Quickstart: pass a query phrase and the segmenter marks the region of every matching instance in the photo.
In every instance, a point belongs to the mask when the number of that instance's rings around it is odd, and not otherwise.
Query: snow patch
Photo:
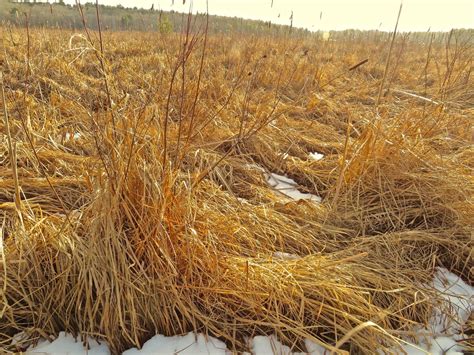
[[[439,268],[434,278],[433,284],[434,288],[440,292],[445,300],[445,309],[437,310],[433,316],[431,324],[433,332],[437,333],[444,332],[459,332],[468,319],[470,315],[474,310],[474,288],[467,284],[461,279],[444,268]]]
[[[68,132],[66,132],[65,136],[65,140],[67,141],[72,140],[76,140],[80,138],[81,136],[82,135],[78,132],[76,132],[72,134]]]
[[[99,343],[95,339],[88,337],[89,350],[85,349],[82,342],[77,340],[70,334],[64,332],[60,332],[58,337],[53,342],[45,341],[40,342],[37,346],[28,348],[26,355],[40,354],[45,355],[82,355],[86,354],[95,355],[110,355],[110,351],[106,342]]]
[[[308,354],[313,355],[323,355],[330,354],[330,351],[328,350],[324,347],[320,345],[315,343],[312,341],[308,339],[305,339],[305,346],[308,352]]]
[[[206,337],[202,334],[196,334],[191,332],[183,336],[172,336],[168,337],[161,335],[156,335],[150,339],[143,345],[142,349],[132,348],[122,353],[124,355],[173,355],[177,354],[184,355],[230,355],[232,352],[227,349],[225,343],[213,337]],[[95,340],[88,338],[90,349],[84,348],[82,342],[75,339],[72,335],[61,332],[56,340],[52,342],[43,341],[35,347],[30,347],[25,354],[30,355],[110,355],[110,351],[105,341],[101,345]],[[309,340],[304,340],[308,353],[292,352],[290,348],[278,341],[275,335],[269,336],[256,336],[248,341],[249,347],[254,355],[280,354],[283,355],[323,355],[327,354],[325,348]]]
[[[191,332],[183,336],[174,336],[168,337],[161,335],[156,335],[146,342],[140,350],[133,348],[123,352],[123,355],[153,355],[157,354],[164,355],[172,355],[176,354],[185,355],[225,355],[230,354],[225,344],[221,341],[212,337],[206,337],[202,334],[195,334]]]
[[[305,345],[307,352],[292,352],[289,346],[283,345],[274,334],[269,336],[256,336],[250,340],[249,345],[253,355],[259,355],[275,354],[280,355],[325,355],[329,353],[325,348],[307,339],[305,341]]]
[[[250,342],[250,348],[253,354],[273,354],[290,355],[292,354],[291,350],[288,346],[281,344],[278,340],[274,334],[269,336],[255,336]]]
[[[274,173],[268,173],[261,167],[255,164],[247,164],[248,169],[255,169],[263,172],[268,184],[275,190],[288,197],[295,200],[308,200],[319,203],[322,201],[322,197],[309,193],[302,193],[296,188],[298,185],[294,180],[285,176]]]
[[[468,285],[461,279],[444,268],[438,268],[433,280],[432,286],[442,295],[444,302],[434,311],[427,329],[425,328],[420,329],[420,333],[426,333],[431,335],[426,337],[423,341],[415,346],[408,344],[401,345],[402,350],[394,351],[397,354],[406,354],[410,355],[427,354],[440,355],[447,354],[451,355],[458,354],[462,354],[462,348],[458,345],[458,341],[462,339],[461,331],[462,327],[467,321],[470,315],[474,310],[474,288]]]
[[[316,152],[311,152],[313,153],[309,153],[309,158],[316,161],[320,160],[324,158],[324,154],[323,154]]]
[[[300,199],[308,200],[316,202],[321,202],[321,197],[315,195],[310,193],[302,193],[295,187],[299,185],[292,179],[285,176],[273,173],[269,174],[265,173],[265,176],[269,185],[282,194],[295,200],[302,200]]]

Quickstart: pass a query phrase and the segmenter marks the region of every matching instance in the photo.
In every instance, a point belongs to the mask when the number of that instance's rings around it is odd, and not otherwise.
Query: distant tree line
[[[32,0],[9,0],[0,2],[0,21],[4,24],[11,24],[19,26],[25,26],[25,14],[28,15],[29,26],[77,29],[81,29],[83,25],[77,6],[65,4],[63,0],[57,0],[54,4]],[[346,40],[354,41],[370,39],[377,41],[382,41],[390,39],[390,33],[375,30],[369,31],[354,30],[336,31],[314,33],[304,29],[292,27],[292,24],[286,25],[276,25],[267,21],[247,20],[235,17],[213,16],[210,19],[209,33],[240,33],[277,35],[284,34],[295,36],[314,36],[331,40]],[[150,9],[126,8],[120,5],[116,6],[99,5],[101,25],[103,30],[118,30],[157,31],[163,33],[179,31],[182,27],[184,14],[173,11],[167,12],[155,9],[153,5]],[[434,33],[427,31],[404,34],[411,41],[425,43],[430,41],[439,42],[444,42],[452,38],[457,41],[468,42],[474,42],[474,29],[461,29],[450,33],[442,32]],[[88,27],[92,29],[97,29],[96,6],[94,2],[86,2],[82,6],[85,19]],[[202,18],[204,13],[197,16]]]
[[[24,25],[25,19],[24,14],[28,14],[30,26],[53,27],[79,29],[83,27],[82,20],[76,5],[69,5],[60,0],[56,3],[52,4],[31,0],[0,2],[0,21],[20,26]],[[172,32],[181,30],[184,14],[173,11],[165,11],[157,10],[153,7],[149,9],[125,8],[121,5],[115,6],[99,5],[100,18],[102,28],[107,30],[126,30]],[[214,33],[261,33],[276,34],[291,33],[295,35],[307,35],[311,33],[307,30],[288,26],[276,25],[266,21],[246,20],[235,17],[210,16],[210,23],[209,32]],[[81,5],[88,28],[97,29],[97,24],[95,3],[88,2]],[[203,17],[204,13],[197,16]]]
[[[413,42],[422,43],[427,43],[432,40],[435,43],[444,43],[449,40],[453,42],[464,43],[470,43],[474,42],[474,29],[458,29],[448,32],[433,32],[429,31],[421,32],[407,32],[399,33],[399,36],[405,37]],[[392,33],[376,30],[359,30],[349,29],[351,30],[335,31],[329,31],[328,37],[333,40],[345,40],[356,41],[370,39],[377,41],[390,40]]]

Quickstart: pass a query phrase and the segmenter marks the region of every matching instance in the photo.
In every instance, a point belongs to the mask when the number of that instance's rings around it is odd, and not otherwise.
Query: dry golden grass
[[[444,266],[472,283],[474,163],[472,144],[473,87],[470,75],[472,47],[450,49],[447,60],[445,45],[434,43],[427,62],[427,45],[395,40],[393,51],[398,54],[386,75],[386,87],[431,98],[435,103],[394,91],[384,91],[378,108],[374,106],[384,69],[388,43],[372,40],[325,42],[310,38],[216,36],[207,38],[198,34],[194,43],[183,36],[146,33],[103,33],[103,56],[95,33],[91,34],[94,43],[67,31],[30,29],[29,48],[25,30],[4,31],[2,59],[6,107],[2,107],[0,158],[1,266],[0,343],[7,350],[19,350],[29,342],[9,346],[13,334],[24,331],[32,341],[64,331],[106,339],[114,353],[141,344],[156,332],[167,335],[196,330],[222,338],[232,350],[245,350],[245,336],[276,333],[282,341],[304,351],[302,339],[309,338],[336,352],[370,352],[377,347],[386,351],[416,324],[425,324],[440,297],[426,285],[436,266]],[[322,196],[322,204],[287,200],[270,188],[255,164],[270,172],[285,174],[298,182],[300,190]],[[321,161],[309,160],[308,153],[317,151],[326,155]],[[274,252],[293,253],[297,258],[278,258]],[[346,70],[367,57],[369,62],[352,71]],[[6,133],[5,111],[9,116],[10,135]],[[182,62],[182,47],[190,52]]]

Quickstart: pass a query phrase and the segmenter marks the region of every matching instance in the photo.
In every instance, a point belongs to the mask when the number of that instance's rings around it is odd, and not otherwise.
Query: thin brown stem
[[[397,19],[393,33],[387,58],[384,71],[383,77],[379,87],[377,98],[375,106],[378,108],[381,98],[382,93],[388,70],[390,63],[391,55],[397,32],[398,25],[403,5],[402,2],[400,5],[398,14]]]

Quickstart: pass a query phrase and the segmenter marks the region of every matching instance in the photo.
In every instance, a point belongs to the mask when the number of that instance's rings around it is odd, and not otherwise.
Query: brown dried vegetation
[[[103,53],[96,34],[72,37],[69,31],[30,29],[29,42],[23,28],[4,36],[3,77],[6,106],[2,105],[0,127],[0,244],[1,258],[0,344],[7,349],[11,336],[23,330],[32,340],[64,331],[106,339],[114,352],[140,345],[156,332],[168,335],[194,330],[209,333],[226,341],[230,349],[244,350],[246,336],[276,333],[283,342],[303,350],[300,340],[307,337],[337,352],[386,350],[415,325],[426,323],[439,297],[426,285],[436,266],[443,266],[472,282],[473,181],[472,114],[472,49],[433,44],[427,59],[427,45],[396,39],[397,65],[390,67],[386,77],[390,87],[375,106],[388,46],[384,41],[368,40],[324,42],[316,38],[231,36],[195,34],[103,33]],[[322,196],[322,204],[284,199],[267,185],[264,174],[255,165],[274,173],[286,174],[297,182],[300,190]],[[336,345],[344,335],[362,324],[346,343]],[[275,251],[298,255],[297,259],[277,258]],[[369,62],[350,72],[346,69],[367,58]],[[317,161],[308,158],[310,151],[326,155]],[[436,101],[432,102],[395,91],[396,89]]]

